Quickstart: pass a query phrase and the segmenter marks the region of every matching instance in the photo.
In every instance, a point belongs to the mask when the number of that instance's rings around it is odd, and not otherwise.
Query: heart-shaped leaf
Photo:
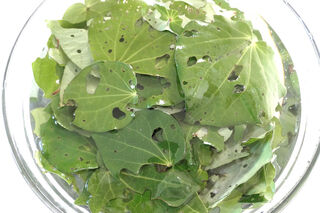
[[[191,123],[199,122],[200,124],[224,127],[245,123],[257,124],[272,118],[274,114],[280,98],[285,94],[285,88],[279,77],[278,70],[275,64],[273,51],[266,43],[257,39],[250,24],[244,21],[233,21],[220,16],[215,16],[215,22],[204,26],[192,21],[187,25],[183,34],[179,36],[177,44],[176,56],[178,75],[186,98],[187,110],[186,120]]]
[[[76,106],[75,117],[73,124],[85,130],[96,132],[103,132],[124,127],[132,120],[131,114],[126,108],[129,103],[135,104],[137,100],[137,95],[135,90],[136,82],[136,78],[130,67],[128,65],[118,62],[97,62],[89,66],[73,79],[65,91],[64,96],[64,102],[74,101]]]
[[[188,201],[201,187],[195,183],[192,178],[183,172],[178,171],[171,169],[170,171],[166,172],[159,173],[154,166],[145,166],[142,170],[138,175],[132,173],[126,172],[121,172],[120,178],[122,182],[130,188],[135,191],[142,194],[147,190],[151,190],[151,199],[159,199],[165,202],[170,206],[176,207],[180,206]]]
[[[154,163],[163,165],[170,167],[184,158],[185,150],[185,144],[182,131],[177,121],[169,115],[159,111],[153,110],[144,110],[136,113],[136,116],[132,122],[123,129],[116,131],[92,135],[105,164],[112,174],[117,176],[122,169],[127,169],[135,173],[139,172],[141,166]]]
[[[167,105],[176,104],[182,101],[178,91],[177,82],[176,70],[174,58],[174,51],[176,39],[172,33],[168,32],[160,32],[154,29],[146,22],[142,18],[142,12],[144,9],[144,5],[134,0],[118,1],[110,2],[109,10],[106,12],[107,16],[101,16],[93,19],[89,27],[89,42],[92,53],[95,60],[120,61],[131,65],[136,73],[154,76],[158,76],[166,78],[170,84],[167,90],[173,95],[169,103],[164,101],[161,105]]]

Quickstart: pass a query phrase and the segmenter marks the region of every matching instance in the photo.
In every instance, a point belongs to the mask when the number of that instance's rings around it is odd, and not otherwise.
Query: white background
[[[23,179],[14,161],[10,147],[5,138],[6,136],[3,127],[2,115],[0,115],[0,138],[2,139],[0,143],[0,163],[1,167],[0,184],[0,202],[1,200],[0,212],[7,213],[18,213],[22,212],[45,213],[50,212],[47,208],[37,197]],[[2,78],[8,56],[10,51],[17,36],[25,21],[41,1],[39,0],[2,0],[0,8],[0,24],[1,28],[0,35],[0,79],[2,84]],[[310,212],[315,213],[320,212],[319,204],[320,200],[318,195],[320,190],[320,161],[318,161],[309,178],[301,190],[285,209],[283,213],[291,213]],[[317,0],[289,0],[294,7],[306,22],[319,45],[320,45],[320,2]]]

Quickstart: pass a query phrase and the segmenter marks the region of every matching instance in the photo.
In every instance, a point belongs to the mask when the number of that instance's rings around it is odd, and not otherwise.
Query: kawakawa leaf
[[[135,173],[139,172],[141,166],[154,163],[170,167],[184,158],[185,150],[185,144],[182,131],[177,121],[169,115],[159,111],[153,110],[144,110],[136,113],[134,120],[125,127],[117,131],[109,132],[101,134],[94,134],[93,138],[105,164],[112,174],[117,176],[122,169],[127,169]]]
[[[59,44],[66,55],[72,62],[82,69],[89,65],[93,62],[93,59],[89,48],[88,37],[88,31],[84,29],[78,29],[72,28],[68,29],[64,28],[60,25],[58,21],[49,21],[48,26],[55,37],[59,43]]]
[[[139,174],[135,174],[128,172],[121,172],[120,177],[122,182],[128,187],[134,191],[143,194],[147,190],[151,190],[151,199],[159,199],[165,202],[170,206],[176,207],[180,206],[190,200],[194,195],[201,187],[195,183],[192,178],[185,173],[172,169],[166,172],[159,173],[154,166],[145,166]]]
[[[129,66],[120,62],[106,62],[101,61],[91,65],[86,68],[78,75],[73,79],[67,88],[64,93],[64,103],[70,102],[74,101],[76,106],[75,117],[72,123],[77,126],[85,130],[96,132],[104,132],[115,129],[119,129],[127,125],[132,119],[131,113],[126,108],[129,103],[134,104],[137,102],[137,94],[135,90],[136,83],[136,78],[133,72]]]
[[[273,59],[274,55],[272,50],[264,41],[257,41],[250,23],[243,21],[233,21],[220,16],[215,16],[215,22],[209,24],[204,26],[192,21],[185,27],[185,31],[178,38],[176,50],[176,60],[178,73],[182,88],[185,94],[187,108],[186,121],[190,123],[198,122],[204,125],[210,125],[222,127],[231,126],[244,123],[254,124],[261,123],[266,120],[270,120],[274,114],[280,98],[286,93],[285,88],[279,78],[278,70]]]
[[[40,150],[42,155],[53,167],[62,172],[66,174],[83,170],[88,169],[94,169],[98,167],[96,160],[96,150],[95,148],[88,139],[75,133],[68,131],[56,124],[54,120],[50,119],[47,123],[41,125],[41,141]]]
[[[88,191],[91,195],[88,204],[89,202],[89,207],[92,213],[98,213],[102,212],[109,201],[114,199],[117,198],[122,198],[125,187],[121,182],[113,177],[112,176],[109,171],[108,171],[104,169],[97,169],[91,176],[88,183]]]
[[[59,77],[56,71],[57,67],[57,63],[54,60],[50,59],[48,55],[44,58],[38,58],[33,62],[32,66],[34,77],[35,80],[38,86],[44,91],[45,95],[46,98],[50,98],[55,91],[59,88],[59,81],[58,83]]]
[[[249,145],[250,151],[250,155],[235,162],[231,164],[226,165],[213,170],[209,170],[209,174],[220,177],[213,184],[211,188],[201,196],[203,200],[206,200],[210,207],[214,207],[222,200],[226,197],[237,187],[241,184],[245,183],[252,177],[265,165],[270,162],[273,155],[272,153],[271,142],[272,135],[268,134],[265,138],[258,141],[254,143]]]
[[[107,12],[108,16],[102,16],[94,18],[91,22],[89,28],[89,42],[92,53],[95,60],[120,61],[131,65],[136,73],[141,74],[163,77],[168,80],[170,86],[166,89],[170,95],[170,102],[163,100],[160,105],[170,105],[180,103],[182,99],[178,91],[177,82],[176,70],[174,58],[174,52],[176,40],[175,36],[169,32],[160,32],[154,29],[146,22],[142,18],[142,11],[144,7],[139,1],[132,0],[126,1],[109,1],[109,8]]]

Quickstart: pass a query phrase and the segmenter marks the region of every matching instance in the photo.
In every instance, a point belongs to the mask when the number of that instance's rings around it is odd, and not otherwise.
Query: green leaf
[[[269,163],[264,166],[251,178],[245,183],[238,187],[238,191],[242,192],[242,194],[247,195],[252,195],[259,194],[264,200],[265,201],[270,201],[272,198],[275,191],[275,185],[274,180],[276,173],[275,169],[271,162]],[[244,200],[240,201],[244,203]]]
[[[219,209],[220,210],[219,213],[242,213],[243,211],[242,206],[243,205],[239,202],[242,196],[242,195],[239,191],[235,190],[230,194],[230,195],[217,205],[217,206]]]
[[[96,132],[103,132],[115,129],[119,129],[127,125],[132,119],[132,115],[126,108],[129,103],[134,104],[137,100],[137,95],[134,88],[136,85],[136,77],[129,66],[120,62],[108,62],[97,62],[81,71],[81,73],[74,78],[64,92],[64,102],[74,101],[76,106],[75,117],[72,123],[77,126],[85,130]],[[93,87],[88,87],[90,85]]]
[[[117,131],[109,132],[101,134],[94,134],[93,138],[96,144],[106,166],[113,175],[118,175],[122,169],[127,169],[135,173],[138,173],[141,166],[154,163],[170,167],[184,158],[185,150],[185,144],[182,131],[177,121],[169,115],[159,111],[153,110],[144,110],[136,113],[136,116],[132,122],[124,128]]]
[[[196,194],[194,198],[192,200],[179,210],[179,213],[208,213],[208,209],[207,208],[204,204],[200,198],[198,194]]]
[[[37,58],[35,62],[33,62],[32,66],[34,77],[35,80],[38,86],[44,91],[45,95],[46,98],[50,98],[55,91],[59,88],[59,82],[58,84],[59,77],[56,72],[57,63],[54,60],[50,59],[48,55],[44,58]]]
[[[58,21],[49,21],[48,23],[48,27],[49,27],[52,33],[59,42],[59,44],[66,55],[72,62],[82,69],[86,67],[92,63],[93,59],[90,50],[88,40],[88,31],[84,29],[78,29],[72,28],[68,29],[61,27]]]
[[[163,77],[167,79],[170,84],[168,88],[166,97],[170,98],[170,102],[163,101],[161,105],[167,105],[176,104],[182,101],[178,90],[176,69],[174,59],[174,50],[176,39],[172,33],[168,32],[160,32],[151,28],[149,24],[142,19],[141,10],[143,10],[143,5],[138,1],[130,0],[123,3],[122,1],[116,2],[110,2],[111,5],[106,13],[110,13],[110,17],[98,17],[93,19],[89,27],[89,34],[90,46],[94,59],[97,60],[120,61],[131,65],[136,73],[140,74]]]
[[[61,81],[60,88],[60,103],[59,103],[62,107],[63,103],[63,97],[65,89],[67,88],[70,83],[75,77],[76,76],[80,73],[81,69],[74,64],[74,63],[70,61],[66,64]]]
[[[47,108],[37,108],[32,110],[31,113],[34,119],[35,123],[34,134],[38,136],[40,136],[40,126],[45,123],[49,120],[51,116],[50,107],[45,107]]]
[[[123,195],[125,187],[120,181],[116,179],[111,176],[110,172],[103,169],[99,169],[94,172],[91,176],[89,180],[88,187],[88,191],[91,195],[89,202],[89,206],[92,213],[99,213],[104,209],[106,205],[109,201],[114,199],[123,197]]]
[[[50,119],[47,123],[41,125],[41,142],[40,149],[41,153],[46,160],[53,166],[58,170],[66,174],[83,170],[88,169],[93,169],[97,168],[96,155],[96,151],[94,147],[88,139],[77,134],[64,129],[56,124],[54,120]]]
[[[103,211],[103,212],[108,213],[122,213],[127,212],[127,206],[126,208],[127,203],[122,199],[116,199],[109,201],[105,207]]]
[[[241,144],[238,140],[231,140],[233,139],[229,140],[225,143],[225,147],[223,151],[219,152],[214,152],[213,156],[212,157],[212,162],[208,167],[207,165],[206,169],[214,169],[230,163],[238,159],[240,159],[248,156],[250,154],[245,150],[244,150],[242,145]]]
[[[215,206],[226,197],[238,186],[246,182],[260,170],[263,166],[271,161],[273,155],[271,145],[271,135],[269,135],[264,139],[260,140],[254,143],[249,146],[250,150],[250,156],[241,159],[231,164],[228,164],[215,170],[211,170],[210,173],[220,177],[219,179],[215,181],[213,187],[202,195],[202,199],[206,200],[211,208]]]
[[[255,38],[251,25],[244,21],[235,21],[229,20],[221,16],[215,16],[215,22],[204,26],[200,25],[196,22],[192,22],[187,25],[183,34],[178,37],[176,52],[177,69],[182,88],[185,94],[187,109],[186,120],[190,123],[200,122],[203,125],[211,125],[221,127],[231,126],[245,123],[254,124],[261,123],[272,118],[275,113],[275,109],[278,104],[279,100],[285,93],[285,88],[280,81],[277,68],[273,59],[274,55],[272,49],[267,46],[265,42],[259,41]]]
[[[76,3],[74,4],[68,8],[63,17],[63,20],[67,21],[73,24],[79,23],[83,22],[87,20],[87,8],[84,4],[80,3]]]
[[[126,172],[121,172],[120,177],[122,182],[128,187],[134,191],[143,194],[147,190],[151,190],[151,199],[159,199],[165,202],[170,206],[177,207],[182,205],[192,198],[193,196],[200,188],[193,180],[192,178],[183,172],[172,169],[166,172],[158,173],[155,166],[147,166],[142,168],[141,172],[137,175],[132,173]]]
[[[202,141],[198,140],[192,140],[192,142],[193,154],[194,158],[198,159],[200,165],[204,166],[208,166],[212,161],[212,154],[213,154],[211,149],[210,146],[203,144]]]
[[[74,180],[73,176],[68,174],[66,174],[60,171],[56,168],[50,163],[48,161],[41,153],[42,152],[37,151],[35,155],[35,158],[38,165],[46,171],[44,172],[49,172],[57,175],[69,184],[72,184]]]

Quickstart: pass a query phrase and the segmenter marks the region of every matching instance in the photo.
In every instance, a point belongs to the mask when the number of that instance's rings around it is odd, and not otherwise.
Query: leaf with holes
[[[174,33],[178,35],[182,33],[185,26],[187,24],[192,20],[196,20],[203,21],[206,19],[206,12],[200,8],[196,8],[182,1],[174,1],[169,3],[169,6],[160,6],[164,3],[157,4],[150,8],[144,15],[144,19],[155,29],[159,31],[169,31]],[[204,3],[203,7],[205,5],[205,1]]]
[[[168,32],[160,32],[154,29],[146,22],[142,18],[142,11],[144,7],[139,1],[131,0],[125,2],[119,1],[110,2],[110,6],[107,12],[109,15],[107,18],[102,16],[93,19],[89,27],[89,42],[92,53],[95,60],[119,61],[131,65],[136,73],[141,74],[161,77],[166,78],[169,82],[168,92],[171,96],[168,95],[170,102],[163,102],[162,105],[171,105],[170,101],[175,104],[183,101],[178,91],[176,71],[174,56],[174,51],[176,39],[172,33]]]
[[[116,131],[99,134],[94,134],[93,138],[96,144],[106,166],[111,172],[113,175],[117,176],[122,169],[127,169],[135,173],[139,172],[141,166],[154,163],[170,167],[184,158],[185,152],[185,144],[182,131],[177,121],[169,115],[159,111],[153,110],[144,110],[136,113],[136,116],[132,122],[122,129]]]
[[[107,203],[112,200],[118,198],[122,198],[123,196],[124,191],[125,187],[121,182],[113,177],[112,176],[109,171],[103,169],[99,169],[94,172],[91,176],[88,183],[88,191],[91,195],[89,201],[88,200],[89,206],[89,207],[92,213],[98,213],[102,212],[105,208]]]
[[[72,123],[77,126],[87,131],[100,132],[104,132],[115,129],[119,129],[127,125],[132,119],[132,115],[126,108],[129,103],[135,104],[137,100],[137,95],[135,90],[136,82],[136,77],[129,66],[120,62],[97,62],[82,70],[71,82],[64,93],[64,103],[71,102],[75,102],[76,109],[75,113],[75,117]]]
[[[192,178],[185,173],[172,169],[166,172],[158,172],[155,166],[145,166],[139,174],[135,174],[128,172],[121,172],[120,177],[121,181],[125,183],[126,186],[139,193],[142,194],[147,190],[151,190],[151,199],[159,199],[165,202],[170,206],[177,207],[182,205],[189,201],[200,188],[200,186],[196,184]]]
[[[273,50],[262,41],[257,41],[250,23],[243,21],[233,21],[220,16],[215,16],[215,22],[203,27],[193,21],[187,25],[183,34],[179,36],[176,51],[176,60],[178,73],[182,88],[185,94],[187,108],[186,121],[190,123],[200,122],[203,125],[210,125],[224,127],[245,123],[253,124],[262,123],[266,120],[270,120],[274,114],[280,98],[285,94],[285,88],[280,79],[278,73],[279,72],[275,64]]]
[[[68,174],[79,171],[87,169],[94,169],[98,167],[96,160],[96,150],[89,140],[84,137],[77,134],[64,129],[55,123],[54,119],[50,119],[47,123],[41,125],[41,141],[40,150],[43,157],[54,167],[58,170],[66,174]]]
[[[38,86],[44,91],[45,95],[46,98],[50,98],[55,91],[59,88],[59,82],[58,84],[59,77],[57,74],[57,64],[54,60],[50,59],[48,55],[44,58],[38,58],[32,63],[32,67],[34,76],[34,78]]]
[[[209,205],[210,208],[215,206],[226,197],[237,187],[242,184],[246,182],[252,177],[265,165],[271,161],[273,155],[271,145],[272,137],[271,133],[265,138],[254,143],[249,145],[250,155],[235,162],[209,171],[210,175],[215,175],[219,177],[219,179],[215,181],[213,186],[206,192],[201,195],[202,199],[206,201]]]
[[[58,21],[49,21],[48,26],[55,37],[59,43],[59,44],[66,55],[72,62],[82,69],[89,65],[93,62],[93,59],[89,48],[88,37],[88,31],[83,29],[78,29],[72,28],[68,29],[64,28],[60,25]]]

